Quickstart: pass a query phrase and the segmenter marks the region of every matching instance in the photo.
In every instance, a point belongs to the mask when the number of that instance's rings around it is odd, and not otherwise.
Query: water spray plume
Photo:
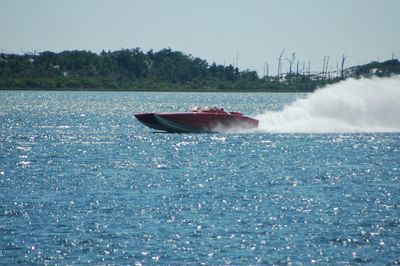
[[[259,129],[264,132],[299,133],[317,133],[362,132],[400,132],[400,76],[395,76],[388,78],[374,78],[350,79],[319,89],[304,99],[299,99],[287,106],[281,111],[268,111],[256,118],[260,120]]]

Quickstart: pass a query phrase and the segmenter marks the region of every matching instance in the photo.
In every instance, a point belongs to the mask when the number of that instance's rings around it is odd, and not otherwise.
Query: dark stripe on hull
[[[155,117],[155,114],[153,113],[146,113],[144,114],[136,114],[135,116],[140,122],[148,127],[158,130],[167,131],[167,127],[166,129],[162,124],[159,124],[159,123]]]
[[[173,122],[166,118],[164,118],[159,115],[155,114],[155,118],[164,128],[168,128],[167,129],[166,131],[170,132],[183,133],[202,133],[211,132],[211,130],[207,130],[206,128],[195,128],[189,127],[176,123]]]
[[[149,127],[155,129],[175,133],[199,133],[216,132],[234,130],[243,130],[257,128],[258,124],[258,120],[239,114],[227,113],[222,114],[214,113],[146,113],[142,114],[136,114],[135,116],[140,122]]]

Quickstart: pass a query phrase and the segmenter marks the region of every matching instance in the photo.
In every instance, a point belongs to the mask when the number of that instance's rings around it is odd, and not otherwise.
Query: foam
[[[284,108],[280,111],[267,111],[263,114],[257,116],[256,118],[260,120],[259,129],[264,132],[299,133],[320,133],[353,132],[400,132],[400,76],[395,76],[388,78],[376,78],[349,79],[317,90],[304,99],[299,99]]]

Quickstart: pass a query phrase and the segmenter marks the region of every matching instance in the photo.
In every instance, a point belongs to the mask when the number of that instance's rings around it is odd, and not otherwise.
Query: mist
[[[348,79],[344,81],[318,89],[307,97],[296,101],[285,107],[280,111],[268,111],[256,117],[260,121],[259,130],[263,132],[298,133],[312,133],[367,132],[400,132],[400,76],[394,76],[389,78],[376,78]]]

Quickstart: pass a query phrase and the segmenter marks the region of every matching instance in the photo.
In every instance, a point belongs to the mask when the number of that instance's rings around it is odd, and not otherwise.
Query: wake
[[[317,90],[306,98],[297,100],[280,111],[268,111],[256,117],[260,121],[259,130],[263,132],[298,133],[317,133],[360,132],[400,132],[400,76],[394,76],[389,78],[375,78],[349,79]]]

